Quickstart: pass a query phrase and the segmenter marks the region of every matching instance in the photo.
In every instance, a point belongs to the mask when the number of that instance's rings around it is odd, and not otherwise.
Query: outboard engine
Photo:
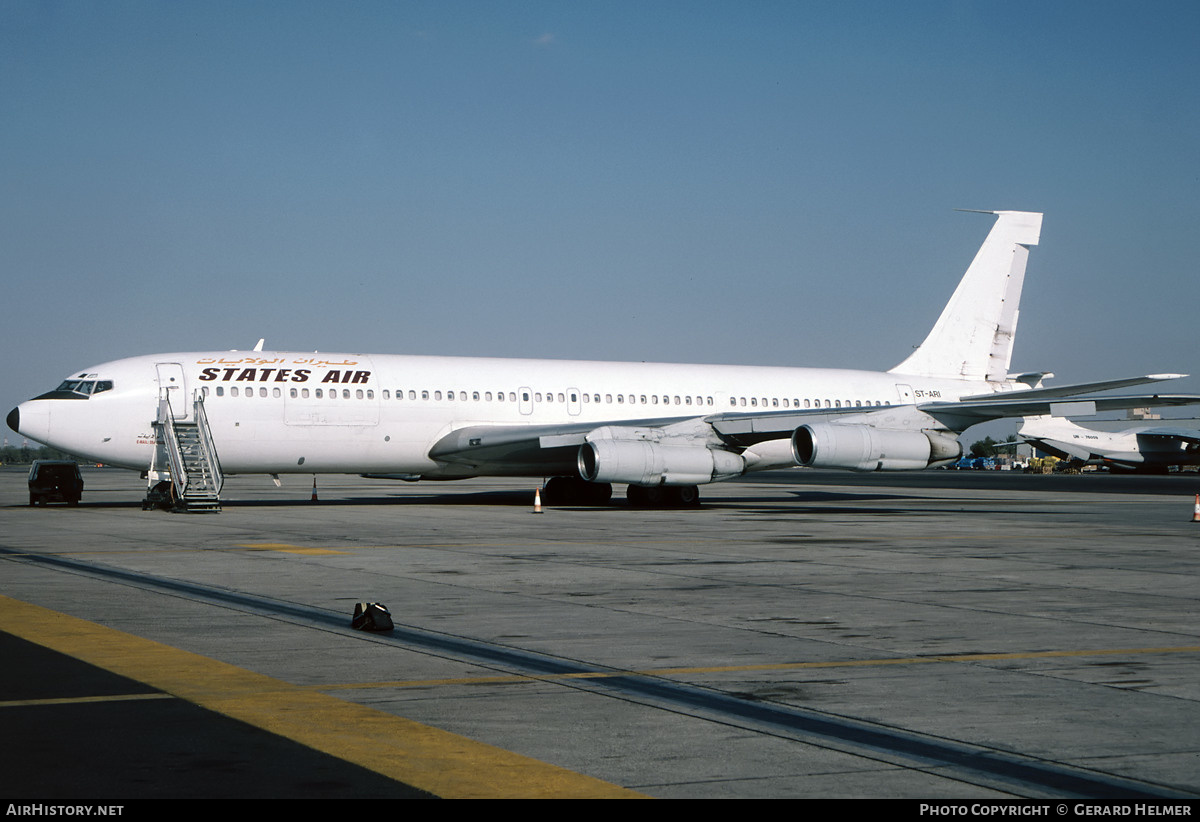
[[[862,471],[893,470],[918,470],[955,461],[962,455],[962,446],[956,437],[931,430],[913,431],[883,429],[857,424],[815,423],[801,426],[794,431],[792,437],[793,453],[797,463],[807,467],[844,469]]]

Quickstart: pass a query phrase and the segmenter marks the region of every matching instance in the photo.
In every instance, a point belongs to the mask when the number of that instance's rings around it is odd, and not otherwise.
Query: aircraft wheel
[[[586,504],[599,506],[606,505],[611,501],[612,493],[612,485],[608,483],[603,483],[585,482],[585,490]]]
[[[700,501],[700,496],[698,487],[694,485],[688,486],[678,486],[672,488],[674,500],[680,507],[695,507],[699,505]]]
[[[628,485],[626,491],[626,500],[630,507],[648,507],[648,493],[651,489],[642,486]]]
[[[641,486],[631,485],[627,488],[626,497],[630,507],[649,508],[666,508],[697,507],[699,503],[699,491],[697,486]]]
[[[626,494],[627,501],[631,507],[644,508],[651,508],[662,507],[666,501],[666,495],[662,486],[646,486],[628,485]]]
[[[546,481],[543,487],[541,496],[543,504],[555,506],[564,504],[568,496],[567,490],[563,481],[567,478],[557,477],[553,477]]]

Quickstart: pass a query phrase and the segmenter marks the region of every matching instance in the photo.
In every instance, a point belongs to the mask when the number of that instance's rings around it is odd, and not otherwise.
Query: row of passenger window
[[[371,389],[352,389],[342,388],[340,392],[341,399],[374,399],[376,393]],[[241,389],[237,386],[229,386],[228,395],[232,397],[244,396],[249,397],[255,397],[255,387],[247,386]],[[318,399],[326,398],[335,399],[339,397],[339,389],[332,388],[325,390],[318,388],[313,390],[312,396]],[[278,387],[272,387],[268,393],[268,388],[259,386],[257,390],[257,396],[265,398],[269,396],[277,398],[282,397],[282,389]],[[293,398],[310,398],[310,388],[289,388],[289,396]],[[226,396],[226,386],[216,386],[215,391],[216,396]],[[205,396],[209,395],[210,388],[206,385],[203,389]]]
[[[671,405],[714,405],[713,397],[675,395],[595,394],[572,392],[538,392],[520,391],[520,398],[523,403],[563,403],[568,402],[588,404],[656,404]],[[393,397],[398,400],[450,401],[517,402],[518,392],[465,391],[447,390],[444,394],[439,390],[410,390],[396,389]],[[381,392],[384,400],[390,399],[393,393],[386,389]]]
[[[804,399],[802,408],[838,408],[891,406],[890,402],[864,400],[856,400]],[[791,408],[801,408],[801,401],[797,399],[791,399]],[[772,407],[779,407],[780,400],[771,399]],[[760,407],[767,407],[767,398],[762,398]],[[788,408],[788,399],[784,398],[781,407]],[[750,398],[750,405],[754,407],[756,398]],[[739,398],[742,406],[746,405],[745,398]]]
[[[595,394],[568,392],[529,392],[521,391],[521,402],[566,402],[568,394],[572,403],[636,404],[690,406],[714,406],[713,397],[696,395]],[[394,390],[383,389],[381,399],[436,401],[517,402],[517,391],[473,392],[450,390]],[[730,397],[730,407],[776,408],[795,409],[868,407],[890,405],[891,402],[848,400],[748,397]],[[311,389],[311,397],[318,399],[375,399],[374,389]],[[229,396],[255,397],[255,387],[229,386],[228,391]],[[282,388],[259,386],[256,393],[260,397],[282,397]],[[289,388],[289,397],[310,399],[310,388]],[[216,396],[226,396],[226,386],[216,386]],[[209,392],[207,385],[204,389],[206,397]]]
[[[566,402],[568,394],[572,403],[667,405],[702,406],[714,406],[714,397],[695,395],[596,394],[565,392],[521,392],[522,402]],[[833,408],[866,407],[890,405],[890,402],[864,400],[812,399],[786,398],[730,397],[730,407],[793,408]],[[476,401],[493,402],[493,392],[472,392],[449,390],[444,393],[439,390],[407,390],[397,389],[394,393],[395,400],[407,400],[442,401]],[[495,401],[516,402],[517,392],[502,392],[495,393]],[[384,400],[389,400],[393,393],[386,389],[381,392]]]

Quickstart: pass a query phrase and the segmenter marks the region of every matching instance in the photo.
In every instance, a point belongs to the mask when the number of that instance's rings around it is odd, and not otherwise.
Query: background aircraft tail
[[[1042,213],[1010,211],[994,211],[998,218],[932,330],[922,344],[905,360],[888,373],[939,378],[1002,381],[1007,377],[1018,316],[1018,309],[1029,250],[1039,242]]]

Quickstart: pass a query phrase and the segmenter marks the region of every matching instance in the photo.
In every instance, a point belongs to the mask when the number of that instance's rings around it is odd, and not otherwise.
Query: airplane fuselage
[[[430,457],[430,448],[449,432],[472,426],[546,426],[681,421],[720,414],[827,410],[844,417],[848,408],[871,410],[931,401],[950,401],[988,389],[985,383],[842,369],[384,355],[235,352],[175,353],[135,357],[97,365],[71,377],[84,391],[55,391],[19,405],[19,431],[30,437],[86,459],[143,471],[150,463],[156,440],[154,425],[160,388],[171,397],[175,414],[186,414],[193,392],[199,390],[225,473],[393,473],[434,478],[466,475],[462,469]],[[491,473],[525,473],[519,467]]]
[[[182,505],[192,511],[216,508],[224,474],[359,473],[410,479],[453,479],[479,475],[544,477],[557,499],[603,503],[616,483],[627,485],[626,499],[633,505],[696,504],[699,486],[756,471],[797,465],[864,471],[918,470],[955,461],[963,451],[956,434],[991,418],[1052,415],[1065,397],[1177,377],[1169,374],[1042,388],[1047,372],[1008,373],[1029,249],[1040,241],[1041,213],[995,211],[996,221],[929,334],[900,364],[886,372],[818,368],[278,352],[255,350],[146,355],[104,363],[68,378],[55,390],[22,404],[8,415],[8,425],[24,435],[80,457],[145,471],[149,488],[144,505]],[[1138,396],[1097,398],[1087,404],[1107,410],[1157,404]],[[1171,399],[1177,405],[1200,400],[1185,396]]]

